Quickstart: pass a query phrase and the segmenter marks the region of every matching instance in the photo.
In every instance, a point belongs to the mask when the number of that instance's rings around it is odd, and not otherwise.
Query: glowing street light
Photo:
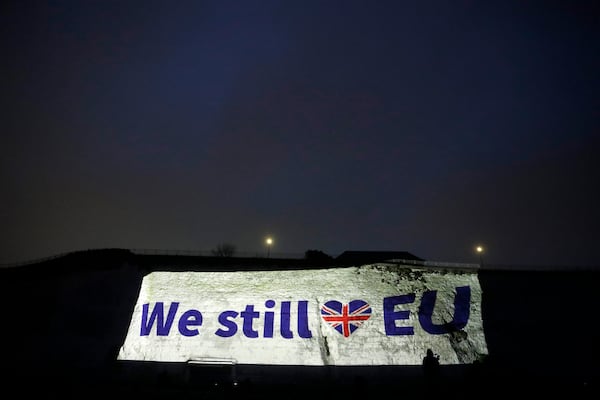
[[[476,251],[479,255],[480,261],[480,268],[483,267],[483,259],[482,254],[483,256],[484,248],[480,245],[476,247]]]
[[[267,258],[270,257],[270,250],[273,243],[273,241],[272,237],[267,237],[265,241],[265,242],[267,246]]]

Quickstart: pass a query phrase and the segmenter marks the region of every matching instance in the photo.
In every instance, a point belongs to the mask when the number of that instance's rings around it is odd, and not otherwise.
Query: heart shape
[[[345,337],[349,337],[354,331],[370,318],[372,310],[369,304],[362,300],[353,300],[346,304],[344,304],[336,300],[329,300],[321,306],[321,315],[324,321],[331,325],[336,330]]]

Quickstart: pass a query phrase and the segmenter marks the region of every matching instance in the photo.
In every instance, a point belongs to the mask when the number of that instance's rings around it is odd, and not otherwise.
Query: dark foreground
[[[248,399],[297,399],[324,398],[328,396],[350,399],[371,399],[375,397],[417,399],[428,398],[457,399],[518,398],[529,398],[536,399],[545,397],[575,399],[598,399],[600,394],[597,380],[591,382],[552,377],[536,377],[507,374],[503,372],[498,375],[482,377],[478,372],[472,376],[459,378],[442,376],[436,379],[428,379],[424,377],[407,376],[401,373],[393,380],[380,381],[376,379],[372,381],[362,376],[354,376],[343,382],[324,378],[322,382],[303,382],[300,378],[297,383],[254,383],[249,380],[243,380],[234,385],[225,383],[191,382],[181,383],[158,379],[145,381],[124,381],[98,380],[92,377],[76,378],[63,377],[59,380],[47,381],[38,376],[21,376],[7,381],[4,385],[4,394],[12,393],[16,397],[23,398],[42,394],[46,398],[116,398],[161,399],[186,398],[191,399],[221,399],[225,398]]]
[[[125,337],[142,278],[148,272],[164,268],[226,270],[260,268],[319,268],[318,264],[304,265],[298,260],[256,260],[138,256],[123,250],[78,254],[29,266],[0,270],[1,325],[2,361],[0,373],[5,394],[14,393],[11,397],[43,396],[49,398],[123,397],[145,399],[180,398],[301,399],[328,396],[356,399],[371,399],[374,395],[399,399],[420,398],[470,399],[542,396],[565,396],[567,400],[600,398],[600,331],[598,325],[600,270],[574,271],[526,271],[480,270],[479,277],[483,292],[482,312],[489,355],[481,364],[442,367],[438,377],[425,376],[420,366],[354,367],[238,366],[226,369],[200,369],[184,365],[169,365],[158,363],[117,361],[118,350]]]

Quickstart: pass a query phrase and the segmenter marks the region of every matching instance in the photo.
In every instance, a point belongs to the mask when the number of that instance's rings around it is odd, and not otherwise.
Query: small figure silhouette
[[[426,380],[435,380],[439,375],[439,365],[440,367],[439,359],[439,355],[435,354],[432,349],[427,349],[426,355],[423,359],[423,369]]]

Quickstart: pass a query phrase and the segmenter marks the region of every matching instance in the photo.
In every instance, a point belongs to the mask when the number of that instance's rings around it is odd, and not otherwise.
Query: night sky
[[[273,235],[272,254],[302,254],[310,248],[335,256],[345,250],[407,251],[425,259],[452,262],[479,262],[473,247],[483,244],[487,264],[600,266],[600,163],[597,156],[600,149],[600,6],[588,1],[77,1],[3,1],[0,5],[0,263],[18,262],[78,250],[110,247],[209,251],[224,242],[234,244],[240,253],[265,254],[265,236]]]

